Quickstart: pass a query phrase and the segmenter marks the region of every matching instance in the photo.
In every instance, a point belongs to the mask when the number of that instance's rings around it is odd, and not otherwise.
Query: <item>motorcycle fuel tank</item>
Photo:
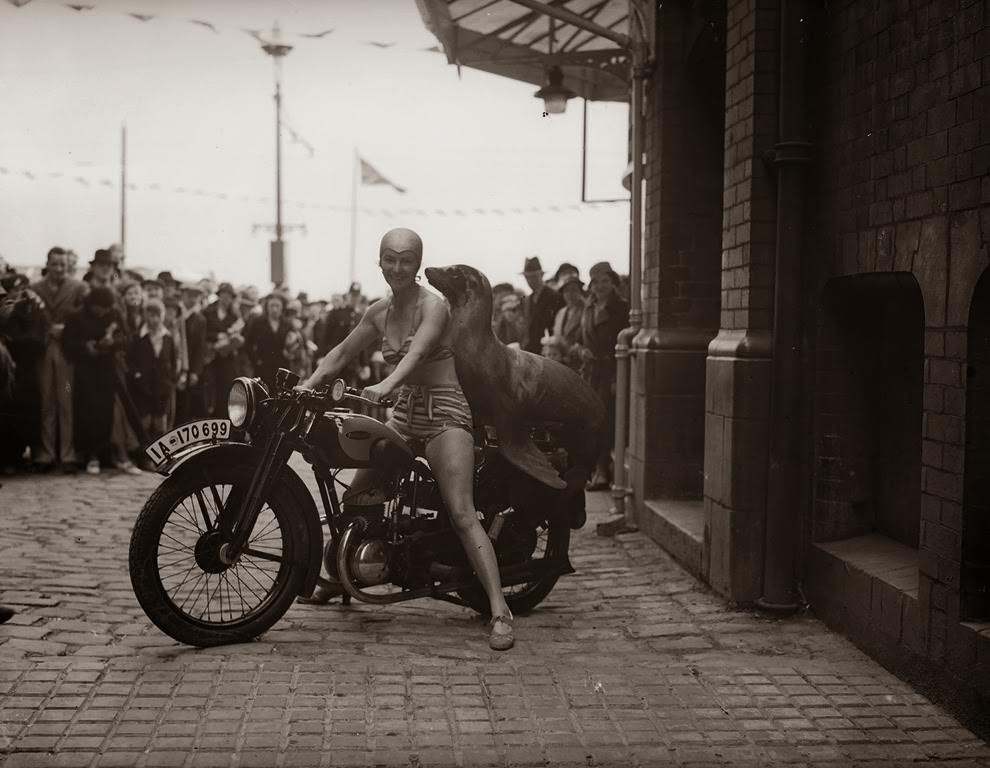
[[[343,414],[333,413],[320,416],[311,428],[308,441],[316,450],[323,461],[331,466],[360,468],[375,466],[375,459],[372,454],[372,446],[383,440],[409,459],[414,459],[414,454],[406,442],[395,430],[373,418],[360,414],[347,413]]]

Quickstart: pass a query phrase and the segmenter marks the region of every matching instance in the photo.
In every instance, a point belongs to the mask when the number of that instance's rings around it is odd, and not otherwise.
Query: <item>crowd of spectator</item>
[[[126,268],[120,247],[99,248],[83,270],[74,252],[57,246],[50,249],[38,281],[0,263],[0,468],[6,475],[21,471],[74,473],[81,468],[94,475],[111,466],[133,475],[149,469],[142,449],[149,441],[181,423],[196,418],[226,416],[227,391],[233,377],[255,375],[271,383],[278,368],[289,368],[305,379],[323,356],[354,328],[369,303],[357,282],[329,302],[277,287],[261,298],[257,287],[203,279],[181,282],[165,271],[150,279]],[[504,282],[493,286],[493,331],[502,342],[554,359],[576,370],[601,396],[609,412],[608,437],[614,428],[615,363],[614,350],[617,333],[628,324],[627,283],[604,261],[589,270],[587,289],[577,267],[564,262],[548,280],[538,257],[526,258],[522,274],[529,291]],[[390,372],[379,351],[360,357],[344,374],[350,386],[361,387],[377,382]],[[610,482],[609,449],[605,449],[588,488],[606,488]]]
[[[603,400],[607,412],[606,436],[594,475],[588,483],[588,490],[601,490],[609,487],[612,479],[611,452],[615,415],[615,385],[616,375],[614,350],[618,333],[629,324],[628,281],[619,276],[607,261],[595,263],[589,270],[587,290],[577,267],[567,262],[561,264],[551,278],[547,279],[539,257],[526,258],[522,274],[529,290],[528,294],[509,283],[500,283],[493,286],[493,331],[502,342],[558,361],[578,372]]]
[[[0,468],[6,475],[21,471],[73,473],[82,468],[94,475],[111,466],[134,475],[147,468],[142,449],[147,442],[180,423],[200,417],[225,416],[228,385],[237,376],[259,376],[270,382],[281,366],[307,377],[313,365],[357,324],[368,302],[357,282],[333,301],[311,300],[303,292],[293,297],[279,286],[260,299],[257,288],[204,279],[182,283],[166,271],[150,279],[125,268],[120,248],[98,249],[84,271],[72,251],[53,246],[36,281],[0,262]],[[384,375],[381,356],[367,356],[345,374],[354,387],[372,383]]]

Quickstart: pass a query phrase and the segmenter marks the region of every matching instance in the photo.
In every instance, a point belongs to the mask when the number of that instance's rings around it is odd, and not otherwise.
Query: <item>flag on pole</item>
[[[359,158],[360,164],[360,176],[361,184],[371,185],[378,184],[382,184],[389,185],[399,193],[404,194],[406,189],[399,186],[387,178],[371,165],[361,158]]]

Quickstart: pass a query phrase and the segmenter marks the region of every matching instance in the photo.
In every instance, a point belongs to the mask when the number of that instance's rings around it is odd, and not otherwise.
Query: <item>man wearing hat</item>
[[[204,312],[206,323],[207,358],[211,359],[206,368],[210,384],[207,389],[207,406],[213,416],[222,417],[226,415],[227,396],[230,383],[237,375],[237,352],[243,344],[244,339],[241,333],[244,327],[244,321],[239,317],[234,305],[236,294],[232,285],[228,282],[222,282],[217,289],[217,301],[209,305]]]
[[[141,286],[144,292],[145,301],[163,301],[165,296],[165,285],[159,278],[148,278],[141,281]]]
[[[89,263],[90,268],[85,278],[91,287],[100,286],[113,287],[118,273],[118,263],[111,252],[106,249],[97,249],[94,254],[94,258]]]
[[[524,311],[526,333],[523,349],[536,354],[541,354],[543,337],[552,333],[555,316],[563,304],[561,297],[554,289],[544,284],[543,277],[544,273],[538,256],[525,259],[523,274],[532,292],[525,300]]]
[[[44,304],[44,312],[48,331],[41,360],[40,375],[41,424],[40,445],[32,453],[37,469],[50,468],[57,459],[65,472],[75,471],[76,457],[74,445],[73,412],[74,370],[63,350],[62,337],[67,318],[81,306],[86,290],[85,284],[68,276],[68,254],[63,248],[55,247],[48,252],[45,277],[30,287]]]

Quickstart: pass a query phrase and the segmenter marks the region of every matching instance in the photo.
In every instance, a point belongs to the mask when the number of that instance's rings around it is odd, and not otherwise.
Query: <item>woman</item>
[[[605,430],[606,436],[594,476],[587,486],[587,490],[605,490],[611,484],[610,451],[615,421],[615,349],[618,333],[628,325],[629,306],[618,294],[620,279],[608,262],[599,262],[592,267],[589,273],[590,296],[582,314],[581,326],[584,366],[582,374],[603,400],[607,415]]]
[[[275,374],[279,368],[289,368],[290,364],[286,352],[286,342],[293,328],[284,315],[286,300],[282,295],[273,293],[263,300],[263,314],[249,322],[245,334],[245,349],[255,374],[269,385],[274,382]]]
[[[394,416],[388,423],[425,456],[436,477],[453,526],[488,597],[491,613],[489,644],[493,650],[507,650],[513,646],[512,614],[503,597],[494,547],[479,522],[473,500],[474,443],[471,411],[458,382],[450,342],[449,313],[445,301],[417,285],[422,259],[422,241],[416,233],[407,229],[394,229],[386,233],[380,244],[379,264],[392,296],[372,303],[348,336],[328,353],[314,373],[301,386],[312,389],[337,377],[359,354],[380,340],[383,357],[396,368],[381,382],[363,389],[363,395],[374,401],[396,393]],[[350,490],[372,487],[374,471],[360,470],[353,482]]]
[[[581,323],[586,301],[583,289],[583,283],[576,274],[568,273],[561,278],[558,290],[566,303],[557,313],[555,318],[553,336],[559,347],[563,357],[562,361],[574,370],[579,371],[581,367],[580,351],[582,342],[582,330]]]

